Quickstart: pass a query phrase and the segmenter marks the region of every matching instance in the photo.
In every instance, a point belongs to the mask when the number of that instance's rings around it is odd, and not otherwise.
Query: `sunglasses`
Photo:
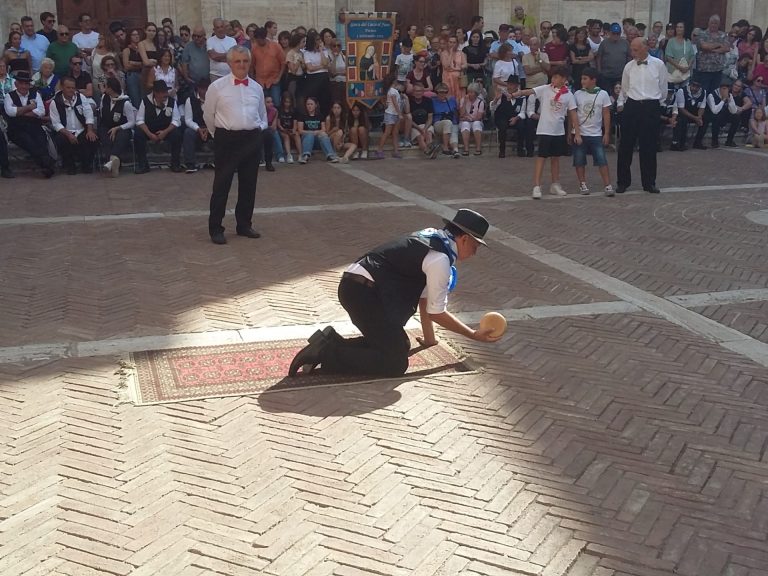
[[[62,32],[58,33],[58,36],[65,37],[69,36],[69,33],[67,32],[60,33]]]
[[[75,62],[71,62],[71,65],[74,66],[78,66],[82,65],[82,63],[81,61],[77,61]]]

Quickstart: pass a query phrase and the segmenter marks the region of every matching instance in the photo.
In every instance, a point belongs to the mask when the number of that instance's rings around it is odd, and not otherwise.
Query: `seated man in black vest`
[[[182,172],[180,158],[182,137],[180,128],[181,124],[179,110],[174,98],[169,97],[169,89],[164,80],[154,81],[152,94],[143,97],[136,116],[136,126],[134,132],[134,142],[137,165],[136,174],[142,174],[150,171],[147,159],[147,141],[160,142],[167,141],[171,148],[171,168],[173,172]]]
[[[110,172],[112,177],[118,177],[122,157],[128,149],[130,142],[132,131],[135,125],[136,112],[129,100],[128,96],[123,94],[119,79],[109,77],[106,81],[105,89],[100,104],[98,133],[103,155],[109,159],[104,165],[104,169]]]
[[[452,221],[444,220],[446,226],[442,230],[428,228],[375,248],[349,267],[343,275],[338,289],[339,301],[362,334],[360,338],[344,339],[329,327],[315,333],[309,340],[310,344],[299,352],[291,363],[288,376],[295,376],[300,368],[312,370],[320,364],[324,373],[349,373],[395,377],[407,372],[410,341],[403,327],[419,308],[425,347],[436,344],[433,322],[451,331],[478,341],[492,342],[501,338],[489,336],[493,329],[474,330],[447,311],[448,294],[455,286],[457,277],[454,263],[473,257],[490,225],[485,218],[472,210],[460,209]]]
[[[697,80],[691,80],[688,86],[678,89],[678,101],[681,95],[684,105],[678,109],[678,117],[673,136],[673,144],[669,149],[675,151],[683,151],[687,150],[687,145],[686,147],[688,127],[691,122],[698,126],[697,133],[704,124],[704,116],[706,105],[706,94],[701,85]]]
[[[196,83],[194,92],[190,94],[185,104],[185,123],[186,127],[183,138],[183,154],[186,173],[193,173],[197,171],[196,158],[196,151],[207,145],[212,148],[214,144],[213,136],[207,129],[203,116],[203,107],[210,82],[208,78],[204,78]]]
[[[729,133],[735,135],[734,124],[738,125],[740,118],[737,114],[738,108],[730,92],[731,82],[728,78],[723,78],[720,83],[719,89],[708,94],[706,99],[707,107],[704,116],[704,123],[696,133],[694,147],[704,149],[703,140],[707,129],[711,124],[711,148],[718,148],[720,128],[729,125]],[[734,142],[727,142],[729,147],[735,146]]]
[[[42,119],[45,115],[44,105],[41,97],[31,86],[31,74],[26,71],[17,71],[15,80],[16,89],[6,94],[4,101],[4,108],[8,126],[8,139],[32,156],[35,162],[42,168],[42,172],[47,179],[54,175],[55,161],[49,154],[47,138],[42,126]]]
[[[55,140],[64,168],[68,174],[73,175],[77,173],[75,158],[79,159],[82,173],[93,173],[93,159],[95,155],[97,136],[94,130],[94,119],[92,107],[86,103],[76,89],[74,78],[64,76],[60,82],[61,90],[53,99],[49,110],[52,127],[56,134]]]
[[[499,158],[505,158],[506,154],[507,132],[510,127],[517,131],[517,156],[526,157],[525,142],[526,130],[525,117],[526,101],[525,97],[516,98],[510,97],[520,89],[520,78],[516,75],[510,75],[507,79],[507,91],[499,90],[490,107],[493,112],[494,123],[498,131]]]

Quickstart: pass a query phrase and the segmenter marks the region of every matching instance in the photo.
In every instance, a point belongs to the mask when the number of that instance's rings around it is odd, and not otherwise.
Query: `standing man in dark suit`
[[[237,235],[258,239],[260,235],[252,226],[252,220],[260,159],[262,151],[262,131],[267,129],[268,125],[263,89],[256,81],[248,77],[251,61],[251,53],[246,47],[236,46],[227,51],[227,62],[231,72],[212,83],[208,89],[203,109],[205,125],[210,133],[215,136],[216,145],[214,150],[215,173],[210,204],[209,233],[214,244],[227,244],[222,223],[226,210],[227,199],[234,175],[238,173],[238,199],[235,210]]]
[[[617,167],[618,182],[616,193],[624,193],[631,184],[631,165],[635,143],[639,142],[639,154],[642,186],[645,191],[651,193],[661,192],[656,185],[657,164],[656,155],[658,146],[661,109],[667,93],[667,76],[666,67],[663,61],[648,54],[647,39],[635,37],[630,46],[633,59],[624,66],[621,89],[618,101],[618,111],[624,110],[622,125],[622,134],[619,145]]]

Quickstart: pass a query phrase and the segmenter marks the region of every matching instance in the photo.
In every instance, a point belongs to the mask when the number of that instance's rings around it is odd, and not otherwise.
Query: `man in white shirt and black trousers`
[[[648,54],[647,40],[643,38],[635,38],[629,46],[634,59],[627,63],[623,71],[621,90],[618,101],[618,111],[623,110],[622,121],[622,129],[618,152],[616,193],[624,193],[631,185],[631,166],[634,147],[638,141],[642,185],[644,190],[650,193],[660,193],[659,189],[656,185],[657,164],[656,159],[661,111],[667,92],[667,71],[663,61]]]
[[[234,175],[238,173],[238,198],[235,210],[237,235],[249,238],[259,238],[260,234],[252,228],[252,221],[259,166],[262,150],[262,131],[267,129],[268,125],[263,89],[256,81],[248,77],[251,59],[251,52],[246,47],[236,46],[227,51],[227,62],[232,72],[215,81],[209,86],[203,108],[206,129],[215,137],[216,144],[214,149],[215,171],[212,194],[210,202],[209,233],[213,244],[227,244],[222,223],[226,210],[227,199]]]
[[[77,174],[75,158],[79,157],[82,173],[93,173],[93,160],[96,150],[97,135],[94,129],[94,116],[91,106],[83,101],[80,93],[76,90],[74,78],[66,76],[60,80],[61,91],[56,94],[51,103],[49,111],[52,128],[56,133],[56,145],[61,156],[64,168],[69,175]]]

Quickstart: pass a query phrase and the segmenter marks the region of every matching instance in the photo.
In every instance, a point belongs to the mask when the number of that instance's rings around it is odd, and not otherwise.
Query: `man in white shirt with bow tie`
[[[251,53],[246,47],[236,46],[227,51],[227,61],[231,72],[212,83],[208,89],[203,110],[204,121],[209,133],[215,137],[215,173],[210,203],[209,232],[212,242],[221,245],[227,243],[222,222],[225,215],[228,195],[234,175],[238,173],[238,198],[235,210],[237,235],[249,238],[259,238],[260,234],[252,227],[252,220],[258,175],[258,168],[262,151],[262,131],[267,129],[268,125],[263,89],[256,81],[248,77],[251,61]]]
[[[619,111],[624,110],[621,127],[622,129],[618,152],[616,193],[624,193],[631,185],[631,165],[635,143],[638,141],[642,188],[651,194],[661,192],[656,185],[657,166],[656,157],[658,145],[661,109],[667,93],[667,76],[666,67],[663,61],[648,54],[647,40],[643,38],[635,38],[631,43],[630,48],[633,59],[628,62],[623,71],[621,90],[617,104]]]
[[[52,126],[56,134],[56,140],[57,148],[62,158],[64,168],[68,175],[73,175],[77,173],[75,158],[79,157],[82,173],[93,173],[93,160],[96,149],[97,134],[94,129],[94,116],[91,106],[85,102],[76,88],[74,78],[65,76],[60,81],[61,91],[54,97],[50,106],[50,117]]]

